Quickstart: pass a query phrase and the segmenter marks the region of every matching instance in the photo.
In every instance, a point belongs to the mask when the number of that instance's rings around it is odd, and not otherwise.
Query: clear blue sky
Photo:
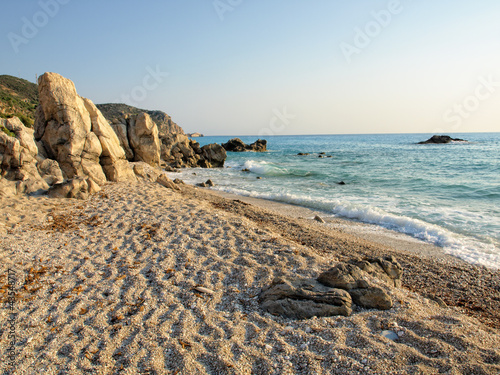
[[[215,135],[377,133],[444,133],[500,130],[500,1],[496,0],[395,0],[391,1],[335,0],[189,0],[180,1],[40,0],[2,1],[0,32],[0,74],[8,74],[34,81],[36,76],[46,71],[57,72],[74,81],[79,94],[99,103],[123,101],[142,108],[163,110],[188,132],[198,131]]]

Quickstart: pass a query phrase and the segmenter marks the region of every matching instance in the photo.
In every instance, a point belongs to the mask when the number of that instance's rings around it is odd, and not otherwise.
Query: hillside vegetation
[[[0,117],[5,118],[9,118],[15,116],[19,117],[24,124],[29,127],[32,127],[35,119],[35,111],[38,104],[38,92],[37,85],[26,80],[7,75],[0,75]]]
[[[36,108],[39,104],[37,84],[30,82],[26,80],[8,75],[0,75],[0,118],[9,118],[15,116],[19,117],[25,126],[32,127],[34,123]],[[130,115],[135,115],[144,112],[149,114],[158,127],[160,133],[179,133],[184,134],[183,129],[174,122],[169,115],[161,111],[155,110],[146,110],[119,103],[110,103],[106,104],[96,104],[108,121]]]

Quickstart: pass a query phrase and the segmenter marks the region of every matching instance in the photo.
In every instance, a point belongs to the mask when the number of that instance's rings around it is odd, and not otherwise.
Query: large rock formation
[[[43,146],[48,157],[58,162],[66,178],[83,177],[88,177],[99,185],[105,184],[106,180],[119,181],[136,179],[126,160],[124,151],[121,147],[117,136],[100,112],[91,101],[78,96],[73,82],[55,73],[46,73],[39,77],[39,97],[40,103],[37,113],[35,124],[35,137]]]
[[[172,133],[158,132],[155,127],[148,114],[141,113],[137,115],[129,115],[113,119],[111,125],[118,137],[121,145],[125,152],[126,156],[129,161],[143,161],[152,165],[167,165],[174,168],[193,167],[203,167],[208,168],[223,167],[227,155],[225,150],[220,145],[212,144],[201,147],[198,142],[191,140],[183,133]]]
[[[173,133],[184,134],[184,130],[172,120],[170,116],[164,112],[156,110],[150,110],[142,109],[120,103],[108,103],[106,104],[97,104],[97,106],[105,117],[110,121],[117,119],[129,117],[143,113],[147,113],[156,124],[157,126],[160,137],[164,135]]]
[[[25,127],[17,117],[7,119],[0,119],[0,170],[2,179],[5,179],[2,184],[5,190],[6,195],[21,193],[30,193],[42,190],[47,190],[49,186],[40,174],[37,165],[38,148],[33,137],[33,130]],[[10,188],[6,187],[10,184]]]
[[[133,150],[135,161],[142,161],[153,166],[160,166],[160,143],[158,135],[158,129],[155,123],[151,119],[149,115],[145,113],[142,113],[129,119],[127,126],[127,134],[130,148]]]
[[[226,151],[235,152],[253,151],[258,152],[263,152],[267,151],[267,141],[260,139],[249,145],[245,144],[241,139],[237,138],[233,138],[226,143],[222,144],[222,146]]]
[[[418,144],[445,144],[453,142],[468,142],[465,140],[457,138],[453,138],[449,136],[445,135],[435,135],[426,141],[418,142]]]

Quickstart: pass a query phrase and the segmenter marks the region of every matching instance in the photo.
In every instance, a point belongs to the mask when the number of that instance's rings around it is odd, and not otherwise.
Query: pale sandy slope
[[[104,191],[84,202],[43,198],[20,198],[0,201],[0,285],[5,299],[7,268],[13,269],[17,275],[16,324],[17,360],[13,374],[114,374],[371,374],[500,373],[500,332],[450,308],[440,308],[436,303],[403,289],[393,291],[395,307],[389,311],[357,310],[352,316],[290,321],[264,313],[259,307],[257,295],[276,275],[316,277],[332,264],[332,256],[285,239],[280,234],[239,215],[216,208],[207,201],[180,194],[151,183],[108,184]],[[0,314],[0,371],[6,373],[7,322],[8,312],[3,305]],[[380,336],[383,328],[400,332],[401,337],[395,342]],[[192,289],[199,285],[214,290],[213,296]]]

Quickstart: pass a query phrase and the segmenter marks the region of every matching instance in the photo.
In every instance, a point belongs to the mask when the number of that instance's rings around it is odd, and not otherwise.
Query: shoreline
[[[155,183],[141,181],[134,183],[109,183],[87,200],[51,199],[45,196],[0,198],[0,289],[6,285],[8,268],[16,272],[15,299],[15,374],[42,372],[82,374],[92,372],[134,374],[140,373],[169,374],[330,374],[471,373],[497,374],[500,368],[500,273],[447,259],[437,259],[401,251],[354,236],[311,220],[288,217],[232,197],[223,198],[210,190],[183,185],[174,191]],[[403,268],[403,288],[387,288],[395,305],[389,310],[355,308],[352,315],[298,320],[288,319],[266,313],[259,302],[259,293],[276,278],[315,278],[336,263],[357,257],[373,257],[394,255]],[[8,331],[0,331],[0,355],[8,351]],[[11,314],[3,308],[0,312],[0,326],[4,325]],[[382,334],[387,330],[398,333],[395,342]],[[8,372],[2,361],[0,372]]]
[[[307,220],[309,222],[319,225],[323,225],[336,231],[342,232],[404,252],[408,252],[437,259],[446,260],[450,262],[464,263],[471,264],[457,257],[445,253],[441,247],[429,243],[406,234],[390,230],[378,225],[365,223],[355,220],[344,218],[327,216],[327,213],[301,206],[260,198],[251,197],[220,191],[213,189],[208,189],[212,192],[226,199],[237,199],[261,208],[267,209],[290,218]],[[314,220],[316,215],[320,216],[325,221],[325,225]]]

